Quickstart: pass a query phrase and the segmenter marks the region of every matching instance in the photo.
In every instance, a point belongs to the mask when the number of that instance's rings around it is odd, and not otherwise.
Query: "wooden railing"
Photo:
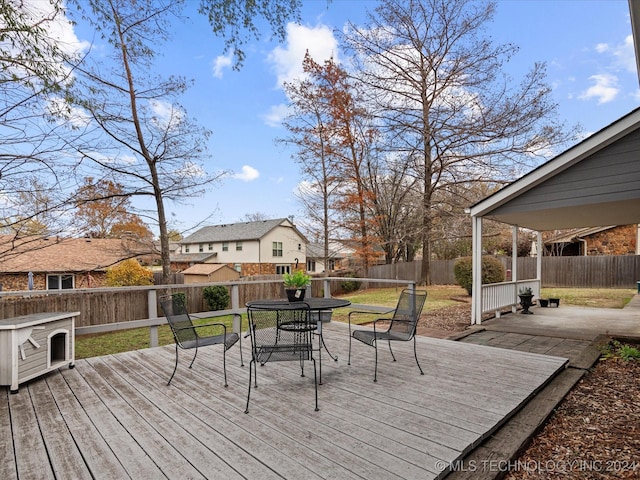
[[[533,292],[534,297],[539,297],[541,285],[539,280],[533,279],[482,285],[481,289],[482,295],[482,313],[495,312],[496,316],[500,317],[500,310],[507,307],[511,307],[514,312],[519,300],[518,293],[523,288],[531,288]]]
[[[250,300],[276,298],[284,298],[284,292],[281,279],[276,280],[220,282],[212,283],[93,289],[82,289],[51,291],[32,291],[0,292],[0,319],[9,318],[33,313],[63,311],[78,311],[82,313],[76,319],[76,335],[99,333],[142,327],[148,327],[150,331],[150,343],[152,347],[158,345],[158,327],[167,323],[166,319],[159,315],[159,297],[180,292],[185,293],[188,309],[195,318],[212,318],[233,315],[233,330],[240,333],[241,325],[241,315],[246,312],[245,303]],[[337,282],[352,280],[363,283],[370,282],[378,282],[415,288],[415,282],[403,280],[385,280],[366,278],[323,277],[313,279],[307,293],[317,292],[328,298]],[[213,285],[224,285],[230,290],[230,309],[218,311],[208,311],[202,293],[203,288]]]

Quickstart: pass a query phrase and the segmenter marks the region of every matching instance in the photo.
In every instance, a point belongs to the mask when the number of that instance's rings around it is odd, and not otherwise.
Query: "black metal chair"
[[[353,311],[349,313],[349,355],[348,362],[350,366],[351,352],[351,339],[353,338],[375,348],[375,359],[374,382],[377,382],[377,367],[378,361],[377,342],[384,339],[388,342],[393,361],[396,359],[391,348],[391,341],[408,341],[413,340],[415,359],[421,374],[424,375],[417,358],[415,335],[418,322],[428,293],[422,290],[403,289],[392,317],[388,318],[379,318],[373,321],[373,329],[358,329],[351,332],[351,316],[355,314],[369,314],[373,312],[359,311]],[[381,329],[379,325],[385,322],[389,324],[386,329]]]
[[[268,305],[255,304],[248,307],[249,331],[252,347],[252,356],[249,368],[249,386],[245,413],[249,413],[249,407],[252,379],[256,388],[258,387],[257,380],[257,364],[264,365],[270,362],[295,361],[300,362],[301,376],[304,377],[304,361],[313,360],[314,372],[315,402],[315,410],[318,411],[317,374],[316,361],[313,355],[313,333],[317,326],[316,322],[311,318],[309,306],[303,302],[295,302],[290,304]]]
[[[170,385],[178,366],[179,349],[195,349],[194,356],[188,368],[192,368],[196,358],[199,347],[222,344],[224,345],[223,357],[224,387],[228,387],[226,369],[226,351],[241,339],[237,333],[227,331],[226,325],[218,322],[194,325],[184,303],[183,297],[178,294],[160,297],[160,304],[172,332],[175,342],[175,364],[173,372],[167,384]],[[205,328],[209,330],[208,334],[197,333]],[[241,353],[241,365],[242,363],[242,351]]]

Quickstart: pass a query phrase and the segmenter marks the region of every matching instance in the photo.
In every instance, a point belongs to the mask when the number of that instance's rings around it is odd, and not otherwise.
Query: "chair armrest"
[[[225,324],[217,322],[213,322],[213,323],[202,324],[194,325],[193,326],[194,329],[198,329],[208,327],[222,327],[224,330],[224,332],[226,335],[227,327]]]

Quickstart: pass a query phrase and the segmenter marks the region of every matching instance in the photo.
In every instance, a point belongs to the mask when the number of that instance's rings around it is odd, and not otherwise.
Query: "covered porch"
[[[238,347],[227,352],[229,389],[223,387],[220,349],[203,348],[192,370],[182,361],[170,388],[165,385],[173,367],[173,346],[159,347],[77,361],[74,369],[63,368],[21,386],[18,394],[10,395],[7,387],[0,391],[0,440],[5,457],[0,466],[1,479],[36,478],[262,478],[295,479],[303,478],[432,479],[445,477],[461,459],[503,425],[566,366],[566,358],[423,337],[418,338],[418,356],[426,375],[419,376],[410,342],[394,348],[398,362],[392,362],[387,350],[381,348],[377,384],[372,383],[374,350],[359,342],[353,345],[352,366],[347,366],[348,326],[334,321],[325,326],[324,337],[339,362],[323,357],[323,385],[319,386],[319,412],[314,412],[312,376],[301,378],[297,366],[278,362],[258,369],[258,389],[252,391],[250,414],[244,414],[249,366],[241,367]]]
[[[517,253],[517,236],[519,227],[536,232],[536,252],[542,252],[542,232],[562,229],[637,224],[640,220],[640,108],[635,110],[490,196],[469,208],[473,231],[473,251],[472,324],[481,324],[483,313],[497,312],[506,307],[515,308],[519,301],[517,292],[524,287],[531,287],[535,297],[539,297],[541,282],[541,254],[537,258],[537,272],[535,278],[519,278],[516,255],[512,255],[512,280],[498,284],[482,285],[481,266],[483,251],[483,220],[488,219],[512,226],[513,251]]]

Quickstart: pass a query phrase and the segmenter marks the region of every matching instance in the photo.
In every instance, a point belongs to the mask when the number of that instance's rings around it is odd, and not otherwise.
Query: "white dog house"
[[[41,313],[0,320],[0,385],[10,385],[10,393],[17,393],[19,384],[66,365],[73,369],[74,363],[75,317],[81,312],[65,312],[63,313]]]

